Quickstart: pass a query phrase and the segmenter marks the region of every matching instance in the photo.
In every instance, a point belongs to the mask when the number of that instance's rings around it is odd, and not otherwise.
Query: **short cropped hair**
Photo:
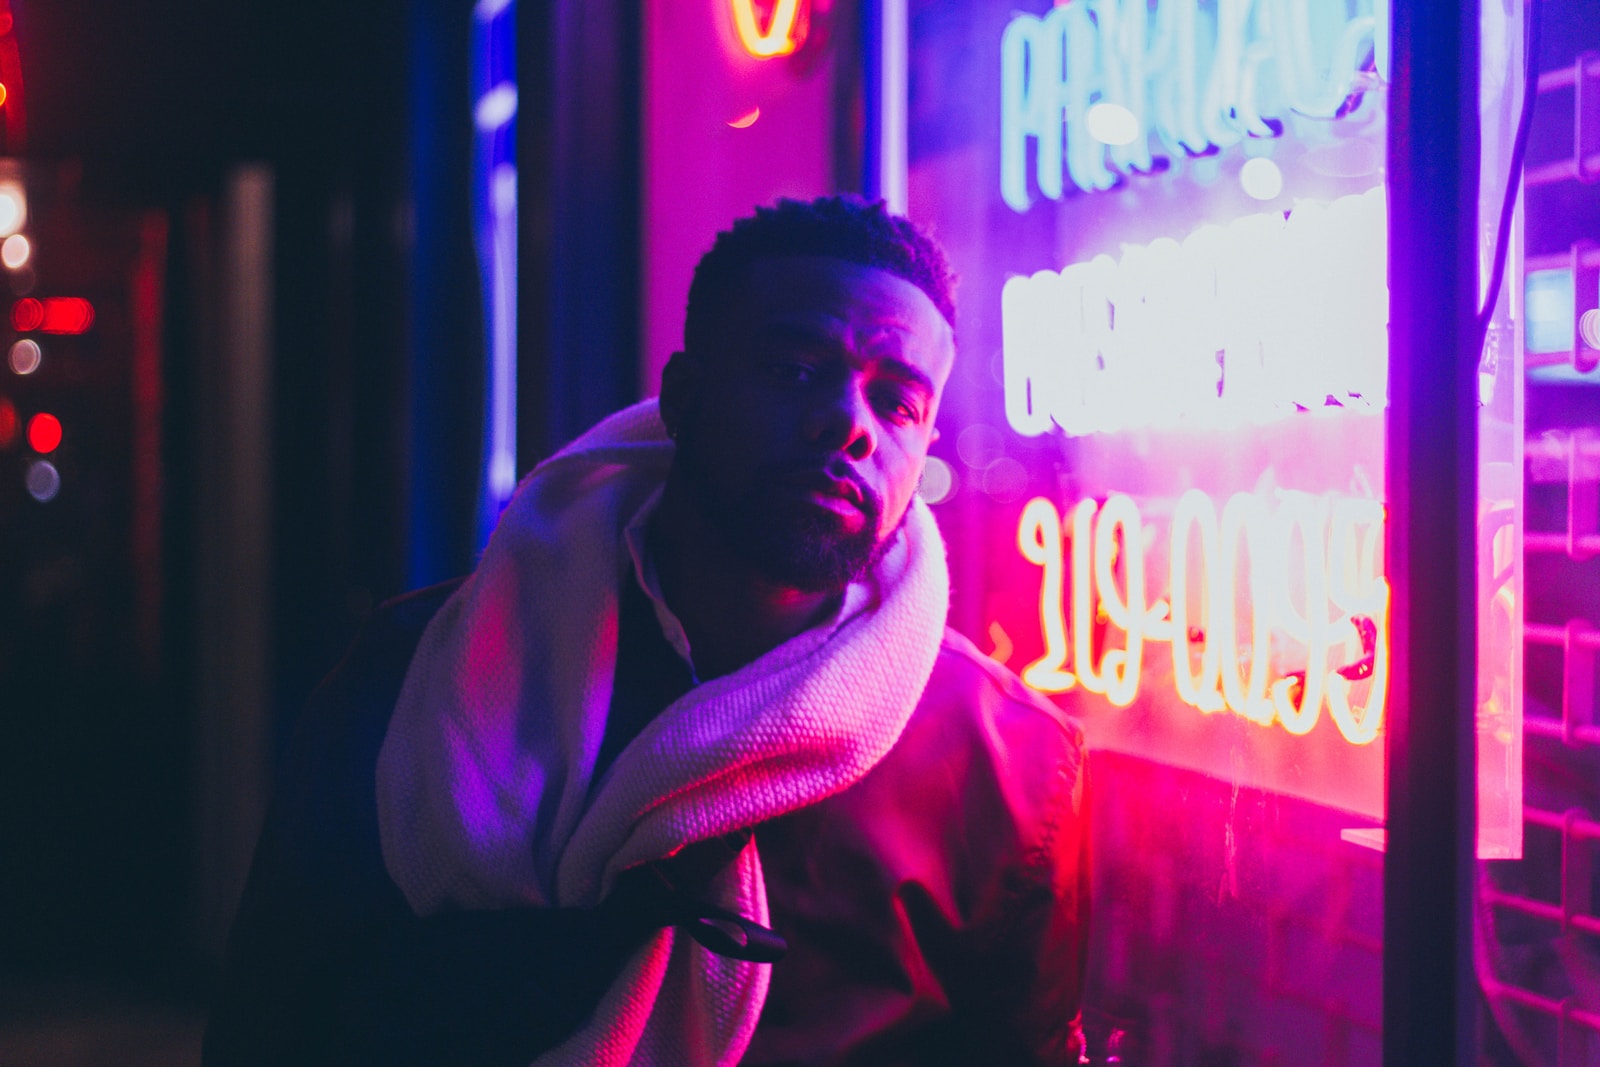
[[[908,219],[891,214],[882,201],[869,202],[858,196],[846,194],[823,197],[807,202],[784,198],[771,207],[758,207],[753,215],[736,221],[729,229],[721,232],[696,266],[689,292],[684,337],[686,350],[696,351],[702,348],[710,325],[721,306],[734,297],[749,267],[758,260],[786,256],[821,256],[835,258],[895,274],[921,289],[954,329],[954,276],[940,245]]]

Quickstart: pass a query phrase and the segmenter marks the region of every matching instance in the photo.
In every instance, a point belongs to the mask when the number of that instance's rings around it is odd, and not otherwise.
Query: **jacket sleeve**
[[[301,877],[281,812],[275,806],[261,834],[228,942],[222,974],[205,1032],[202,1060],[205,1067],[243,1067],[247,1065],[332,1063],[335,1040],[335,965],[333,944]]]
[[[415,644],[428,618],[454,586],[424,590],[383,607],[368,624],[344,660],[313,695],[297,727],[277,779],[273,797],[231,931],[202,1049],[205,1067],[281,1064],[315,1065],[338,1062],[343,989],[352,930],[411,912],[384,869],[377,837],[374,777],[377,755]]]

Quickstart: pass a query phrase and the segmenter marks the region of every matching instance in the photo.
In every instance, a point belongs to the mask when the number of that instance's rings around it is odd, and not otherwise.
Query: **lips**
[[[835,477],[824,470],[813,470],[794,473],[779,480],[782,485],[828,498],[838,499],[864,511],[862,491],[855,483],[847,479]]]

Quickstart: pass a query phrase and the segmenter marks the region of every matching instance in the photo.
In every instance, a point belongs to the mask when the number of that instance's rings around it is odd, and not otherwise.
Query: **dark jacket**
[[[746,1065],[1074,1064],[1088,928],[1088,820],[1083,738],[1078,726],[951,630],[947,632],[930,681],[898,744],[861,782],[830,799],[756,827],[773,928],[786,939]],[[416,920],[384,869],[378,844],[374,777],[377,754],[420,632],[454,586],[421,591],[383,606],[313,699],[286,760],[240,908],[206,1042],[207,1067],[245,1064],[526,1062],[526,1047],[498,1039],[536,1004],[556,1033],[575,1025],[648,929],[629,912],[519,909]]]

